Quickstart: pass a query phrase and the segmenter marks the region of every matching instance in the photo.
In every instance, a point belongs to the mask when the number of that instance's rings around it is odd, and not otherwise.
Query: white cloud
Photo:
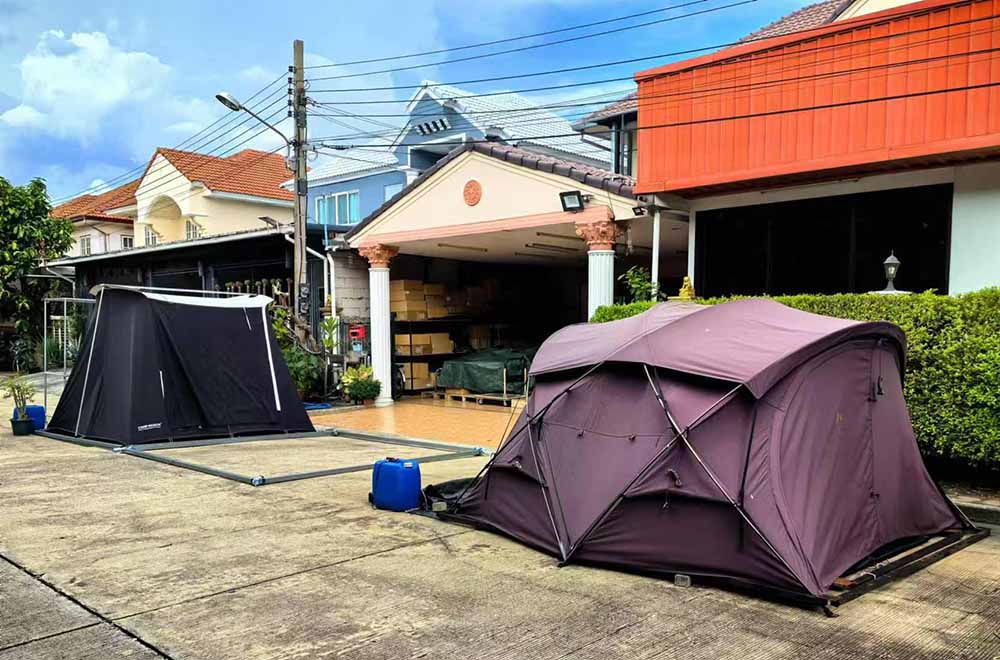
[[[108,188],[108,184],[104,179],[100,178],[96,178],[91,181],[88,191],[88,193],[93,194],[98,194],[103,192]]]
[[[24,109],[10,118],[6,112],[2,119],[7,123],[30,120],[30,125],[42,128],[53,135],[85,141],[97,134],[101,121],[128,105],[146,102],[162,92],[171,68],[149,53],[122,50],[112,45],[105,33],[74,33],[68,37],[60,30],[49,30],[42,34],[34,50],[21,61],[22,99],[30,99],[30,111]]]
[[[43,126],[45,122],[45,116],[34,108],[28,105],[22,104],[8,110],[0,115],[0,121],[17,128],[37,128]]]

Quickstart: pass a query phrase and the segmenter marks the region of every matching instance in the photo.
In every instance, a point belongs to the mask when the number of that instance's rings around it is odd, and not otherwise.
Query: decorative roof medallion
[[[477,180],[471,179],[464,185],[463,192],[463,196],[465,203],[469,206],[475,206],[482,200],[482,186]]]

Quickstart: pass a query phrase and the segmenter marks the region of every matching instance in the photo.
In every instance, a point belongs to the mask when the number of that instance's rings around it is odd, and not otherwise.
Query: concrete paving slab
[[[145,647],[141,643],[108,624],[100,624],[88,628],[41,640],[25,645],[0,651],[0,660],[161,660],[165,656]]]
[[[58,595],[50,589],[8,562],[0,560],[0,650],[68,631],[94,625],[100,622],[99,618]]]
[[[558,568],[552,558],[500,537],[412,515],[372,511],[366,501],[371,475],[365,473],[255,488],[149,462],[46,440],[13,438],[0,436],[0,553],[11,557],[173,658],[549,658],[883,658],[962,658],[990,660],[1000,656],[1000,539],[993,537],[840,608],[838,619],[713,588],[678,588],[664,581],[577,566]],[[78,647],[83,657],[116,657],[133,649],[103,623],[9,650],[1,659],[64,657]],[[485,458],[424,465],[425,483],[473,475]],[[225,460],[227,445],[205,452],[206,458]],[[65,644],[72,634],[81,640],[74,648]],[[274,461],[295,460],[276,452]]]

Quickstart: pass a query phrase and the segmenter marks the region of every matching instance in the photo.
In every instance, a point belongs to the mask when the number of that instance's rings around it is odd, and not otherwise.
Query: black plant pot
[[[34,430],[34,424],[32,419],[28,418],[24,419],[11,419],[11,426],[14,436],[24,436],[32,434]]]

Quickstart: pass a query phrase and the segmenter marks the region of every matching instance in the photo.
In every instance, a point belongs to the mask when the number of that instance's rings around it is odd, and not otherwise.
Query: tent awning
[[[879,336],[895,342],[902,366],[905,350],[905,336],[901,329],[889,322],[863,322],[838,319],[796,310],[769,299],[746,299],[715,305],[675,302],[662,303],[637,316],[601,324],[580,324],[566,327],[553,335],[541,346],[532,364],[531,375],[537,375],[586,367],[603,362],[634,362],[745,385],[755,397],[761,397],[782,377],[807,359],[831,347],[856,337]]]

